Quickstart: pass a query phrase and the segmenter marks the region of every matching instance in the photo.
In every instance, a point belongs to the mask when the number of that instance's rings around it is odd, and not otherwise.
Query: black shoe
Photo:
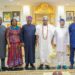
[[[35,70],[35,68],[34,64],[30,64],[31,68],[30,66],[30,70]]]
[[[16,71],[23,70],[23,68],[15,68],[12,70]]]
[[[43,69],[43,64],[41,64],[38,68],[38,69],[43,70],[44,68]]]
[[[2,71],[5,71],[9,69],[6,67],[2,67]]]
[[[12,68],[8,68],[8,71],[14,71],[14,69]]]
[[[0,69],[0,73],[2,71],[1,67]]]
[[[9,68],[7,66],[6,71],[9,71]]]
[[[25,69],[25,70],[29,70],[29,64],[26,64]]]
[[[50,69],[49,65],[45,65],[45,69]]]
[[[19,70],[24,70],[24,68],[19,68]]]
[[[73,65],[70,65],[69,69],[73,69]]]
[[[31,67],[30,66],[30,70],[36,70],[35,66]]]
[[[25,70],[29,70],[29,67],[27,66],[26,65]]]

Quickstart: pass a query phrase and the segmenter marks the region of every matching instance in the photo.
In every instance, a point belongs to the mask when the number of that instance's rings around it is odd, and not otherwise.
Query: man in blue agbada
[[[28,69],[26,70],[30,69],[33,70],[31,69],[35,69],[34,62],[35,64],[35,32],[36,30],[35,25],[31,24],[32,22],[32,17],[31,16],[27,16],[26,18],[27,22],[27,24],[23,25],[22,29],[21,34],[22,45],[24,45],[25,53],[25,60],[26,64],[25,69]],[[29,68],[29,64],[31,67]]]
[[[73,19],[73,23],[69,26],[69,30],[70,40],[70,62],[71,66],[70,64],[70,69],[73,69],[74,61],[74,57],[75,45],[75,16]]]

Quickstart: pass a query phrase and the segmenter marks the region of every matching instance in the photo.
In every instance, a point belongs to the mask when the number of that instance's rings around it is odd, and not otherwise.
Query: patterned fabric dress
[[[9,37],[10,48],[8,50],[8,59],[7,63],[9,67],[14,67],[19,66],[23,64],[22,56],[22,52],[20,44],[21,44],[20,37],[20,29],[17,25],[15,28],[12,26],[11,26],[7,29],[8,39]]]

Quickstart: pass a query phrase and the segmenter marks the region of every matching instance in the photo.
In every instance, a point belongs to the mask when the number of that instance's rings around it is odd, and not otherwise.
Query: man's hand
[[[56,48],[56,44],[53,44],[53,47]]]
[[[38,40],[36,40],[36,46],[38,46]]]
[[[68,51],[70,48],[70,46],[68,44],[67,47]]]
[[[36,36],[36,45],[37,47],[38,43],[39,36]]]

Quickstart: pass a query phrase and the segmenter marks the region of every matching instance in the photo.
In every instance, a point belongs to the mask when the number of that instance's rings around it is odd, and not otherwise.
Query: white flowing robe
[[[42,25],[37,25],[36,28],[36,35],[40,36],[39,37],[38,41],[39,45],[40,55],[41,63],[45,63],[45,62],[49,63],[49,61],[48,57],[50,53],[50,52],[52,49],[52,44],[51,44],[55,30],[55,27],[49,24],[48,25],[48,37],[47,34],[47,26],[45,26],[43,27],[43,31],[42,30]],[[47,35],[47,39],[44,39],[43,36],[46,37]],[[43,33],[42,35],[42,31]]]
[[[55,32],[55,41],[56,45],[57,57],[57,64],[61,65],[65,65],[66,63],[67,50],[67,46],[69,43],[69,37],[68,28],[67,27],[61,28],[60,27],[56,27]]]
[[[66,51],[67,46],[69,43],[68,44],[69,40],[69,35],[68,28],[66,27],[62,28],[60,27],[56,27],[55,32],[55,40],[56,46],[56,50],[61,52]]]

